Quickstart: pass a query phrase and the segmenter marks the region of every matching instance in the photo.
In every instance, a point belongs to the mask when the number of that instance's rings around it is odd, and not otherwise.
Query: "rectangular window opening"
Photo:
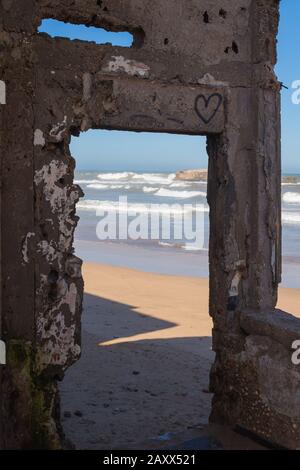
[[[116,32],[105,30],[107,29],[78,24],[67,23],[53,19],[44,19],[38,29],[38,33],[46,33],[53,38],[60,37],[72,40],[78,40],[95,43],[101,45],[109,45],[130,48],[134,46],[136,47],[141,45],[142,39],[142,31],[137,30],[132,34],[127,31]]]

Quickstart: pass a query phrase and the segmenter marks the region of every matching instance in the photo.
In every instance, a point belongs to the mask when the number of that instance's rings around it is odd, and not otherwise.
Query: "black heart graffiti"
[[[207,97],[202,94],[198,95],[195,101],[195,110],[200,119],[206,124],[210,123],[217,113],[223,101],[223,96],[218,93],[214,93]]]

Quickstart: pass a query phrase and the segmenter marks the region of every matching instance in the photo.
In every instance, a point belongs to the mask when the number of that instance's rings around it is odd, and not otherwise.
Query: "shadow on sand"
[[[65,379],[60,386],[62,402],[62,421],[66,436],[79,449],[143,448],[148,441],[150,449],[159,447],[162,442],[171,443],[173,435],[203,428],[207,423],[210,410],[211,396],[208,392],[209,371],[214,358],[210,337],[172,337],[172,330],[177,324],[138,313],[135,306],[123,304],[91,295],[85,294],[84,311],[82,322],[82,358],[67,371]]]

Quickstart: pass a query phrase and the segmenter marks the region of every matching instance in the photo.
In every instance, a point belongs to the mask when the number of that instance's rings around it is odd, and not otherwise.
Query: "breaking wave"
[[[146,193],[154,193],[160,189],[157,187],[148,187],[144,186],[143,188],[143,192]]]
[[[283,211],[282,216],[282,222],[285,224],[300,224],[300,212],[291,212]]]
[[[131,186],[129,185],[115,185],[100,183],[99,182],[97,183],[89,184],[88,183],[87,188],[99,190],[127,190],[131,189]]]
[[[203,206],[199,204],[197,205],[182,205],[176,204],[172,205],[162,204],[153,204],[131,203],[121,203],[114,201],[85,200],[81,200],[77,205],[77,209],[81,210],[90,211],[116,212],[119,213],[133,212],[140,213],[157,213],[164,214],[177,215],[186,214],[194,212],[208,212],[208,207]]]
[[[107,181],[116,180],[121,180],[128,179],[134,175],[134,173],[128,172],[123,172],[121,173],[101,173],[97,175],[98,179]]]
[[[165,184],[167,185],[172,183],[176,177],[175,173],[166,174],[160,173],[144,173],[124,172],[119,173],[102,173],[98,174],[97,178],[102,181],[118,181],[123,182],[125,181],[135,183],[154,184],[152,183],[159,184]]]
[[[294,204],[300,204],[300,193],[292,192],[288,192],[283,195],[283,201],[287,203]]]
[[[155,193],[155,196],[166,197],[173,198],[177,198],[188,199],[197,197],[201,196],[202,197],[206,197],[206,193],[205,192],[197,191],[178,191],[162,188]]]
[[[92,179],[75,179],[74,182],[74,184],[79,184],[77,185],[84,184],[94,184],[99,183],[99,181],[95,179],[94,180]]]

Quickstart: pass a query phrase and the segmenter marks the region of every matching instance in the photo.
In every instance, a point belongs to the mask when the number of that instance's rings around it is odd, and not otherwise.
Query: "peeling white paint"
[[[57,258],[57,247],[56,247],[54,242],[52,240],[49,244],[49,242],[45,240],[42,240],[42,241],[38,243],[38,249],[37,251],[46,257],[47,261],[51,263],[52,262]]]
[[[87,102],[91,99],[92,93],[92,77],[90,73],[84,73],[83,76],[83,102]]]
[[[1,105],[5,105],[6,103],[6,83],[4,81],[0,80],[0,103]]]
[[[236,270],[236,273],[233,278],[229,291],[229,297],[234,297],[238,296],[239,292],[239,285],[243,275],[242,272],[245,270],[246,266],[246,261],[242,259],[240,259],[234,263],[234,270]]]
[[[54,309],[50,312],[51,318],[49,322],[49,316],[45,317],[41,312],[37,319],[37,332],[43,345],[39,359],[39,365],[42,369],[50,365],[59,365],[65,368],[70,359],[74,360],[79,357],[81,350],[80,346],[75,342],[76,324],[76,308],[78,293],[75,282],[68,285],[65,281],[64,288],[59,291],[63,296]],[[71,314],[67,325],[66,318],[62,308],[66,305]],[[41,276],[42,283],[48,282],[46,276]],[[50,324],[50,328],[45,327]]]
[[[46,142],[44,136],[43,132],[39,129],[36,129],[34,133],[34,146],[40,146],[44,147]]]
[[[238,296],[239,290],[239,284],[242,276],[240,272],[237,272],[234,277],[231,283],[231,286],[229,292],[229,297],[234,297]]]
[[[216,80],[211,74],[207,73],[202,77],[202,78],[198,80],[198,83],[202,85],[221,86],[229,86],[229,83]]]
[[[71,283],[67,294],[65,298],[65,304],[67,304],[70,308],[71,313],[75,316],[76,310],[77,292],[77,288],[75,283]]]
[[[79,358],[81,352],[81,348],[78,344],[74,344],[74,346],[72,346],[71,351],[72,355],[75,357]]]
[[[60,209],[62,204],[61,200],[64,195],[66,188],[62,188],[56,184],[66,173],[68,168],[67,165],[59,160],[52,160],[49,164],[45,164],[41,169],[36,171],[34,179],[36,185],[43,183],[44,187],[44,192],[46,200],[50,202],[52,209],[55,210]]]
[[[48,164],[44,165],[40,170],[36,171],[34,181],[36,185],[43,184],[43,191],[45,200],[49,202],[52,213],[56,215],[58,219],[59,239],[57,250],[57,259],[59,256],[60,252],[65,252],[70,249],[72,242],[73,234],[76,224],[76,222],[72,216],[76,203],[79,199],[80,195],[80,190],[77,186],[69,185],[64,186],[58,184],[60,179],[65,176],[68,170],[68,166],[59,160],[53,160]],[[54,256],[53,253],[48,252],[48,256]]]
[[[144,78],[148,78],[150,71],[150,67],[143,63],[132,60],[126,59],[122,56],[112,56],[112,60],[102,69],[104,72],[123,72],[131,76],[138,76]]]
[[[62,141],[63,137],[63,133],[65,132],[67,125],[66,127],[67,121],[67,116],[64,116],[64,120],[62,122],[58,123],[52,127],[51,131],[50,131],[49,135],[53,138],[58,142]]]
[[[27,234],[23,243],[22,250],[22,254],[23,262],[27,264],[29,263],[28,246],[28,240],[29,242],[30,238],[35,237],[35,233],[31,232],[27,233]]]
[[[6,345],[4,341],[0,340],[0,365],[6,365]]]

